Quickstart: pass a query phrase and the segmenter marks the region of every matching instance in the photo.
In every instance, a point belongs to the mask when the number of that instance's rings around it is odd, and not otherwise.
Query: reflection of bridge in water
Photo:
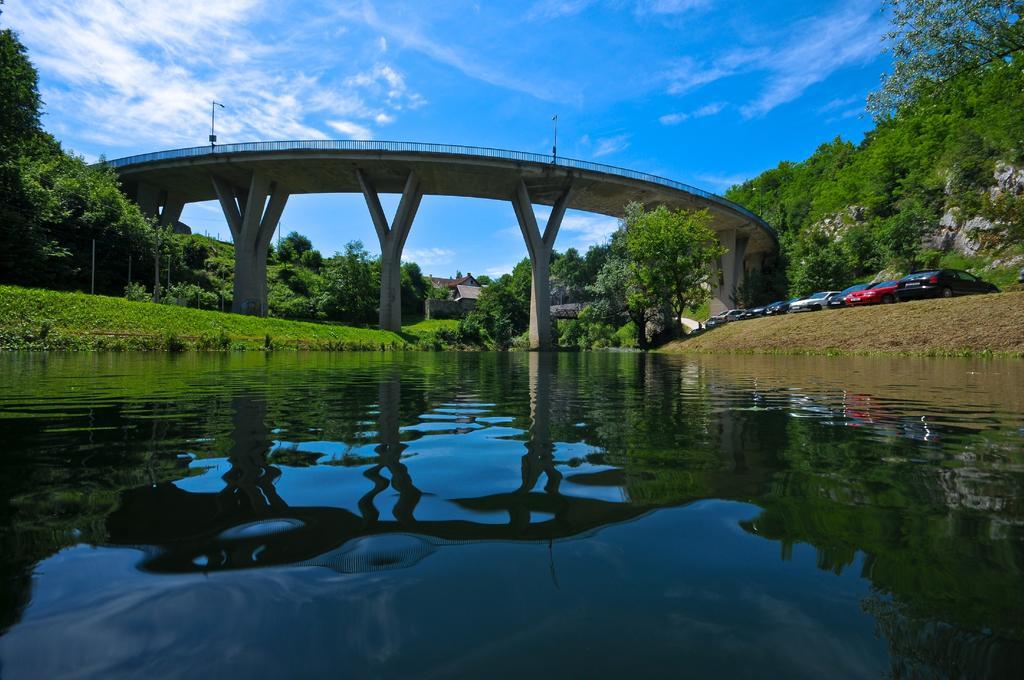
[[[233,437],[229,471],[223,475],[224,488],[218,493],[191,493],[169,482],[124,493],[120,509],[106,520],[111,544],[151,546],[143,566],[150,570],[177,572],[221,570],[288,564],[322,565],[344,571],[372,570],[411,565],[442,544],[503,540],[548,542],[582,535],[603,526],[636,518],[654,507],[563,494],[550,431],[553,355],[532,352],[529,356],[530,424],[517,487],[507,492],[450,501],[464,514],[454,519],[416,519],[416,510],[424,493],[416,485],[402,456],[409,445],[402,443],[399,408],[401,384],[397,370],[380,383],[376,461],[362,473],[372,486],[358,501],[358,513],[339,507],[289,507],[274,485],[283,472],[267,461],[272,448],[264,400],[247,396],[234,398]],[[389,487],[397,496],[389,519],[382,519],[376,501]],[[473,515],[492,515],[503,511],[509,519],[505,524],[472,521]],[[619,485],[620,475],[589,475],[591,483]]]

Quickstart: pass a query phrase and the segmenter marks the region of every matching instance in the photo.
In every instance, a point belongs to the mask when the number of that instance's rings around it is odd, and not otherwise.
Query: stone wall
[[[460,318],[470,311],[475,308],[476,300],[465,298],[459,300],[427,299],[425,302],[425,315],[426,319],[453,319]]]

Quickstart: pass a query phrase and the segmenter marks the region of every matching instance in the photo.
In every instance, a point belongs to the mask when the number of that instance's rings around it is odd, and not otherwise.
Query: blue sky
[[[718,193],[783,160],[799,160],[836,135],[858,142],[871,124],[863,112],[863,101],[889,63],[879,41],[888,24],[877,0],[789,0],[785,1],[661,0],[382,1],[180,0],[165,3],[98,0],[6,0],[0,22],[18,30],[39,72],[46,113],[43,124],[69,148],[90,160],[207,143],[211,98],[226,103],[216,125],[220,143],[282,139],[377,139],[453,143],[551,153],[553,113],[559,115],[558,155],[607,163],[665,176]],[[404,253],[430,273],[502,273],[527,254],[510,203],[429,196],[423,201]],[[373,227],[360,195],[292,196],[282,219],[283,231],[301,230],[328,256],[354,238],[378,253]],[[607,238],[616,222],[606,217],[569,212],[555,248],[583,248]],[[215,203],[188,205],[182,219],[197,231],[229,237],[223,215]],[[393,212],[398,198],[385,196],[385,208]]]

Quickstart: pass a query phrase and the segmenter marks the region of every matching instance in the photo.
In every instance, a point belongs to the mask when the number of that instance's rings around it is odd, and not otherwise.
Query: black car
[[[765,308],[765,315],[771,315],[786,314],[789,310],[791,304],[801,298],[791,298],[793,299],[777,301],[770,304]]]
[[[904,277],[899,281],[895,292],[898,300],[903,301],[914,299],[934,297],[952,297],[956,295],[964,295],[996,292],[1000,290],[994,285],[984,281],[970,273],[961,270],[945,269],[935,269],[915,272]]]
[[[833,309],[846,306],[845,298],[848,294],[870,288],[872,284],[868,283],[852,285],[851,286],[841,291],[839,295],[834,297],[828,301],[827,306],[828,309]]]

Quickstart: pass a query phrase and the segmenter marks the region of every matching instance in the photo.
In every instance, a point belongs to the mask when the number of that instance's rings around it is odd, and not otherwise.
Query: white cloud
[[[794,29],[797,39],[776,52],[769,65],[770,75],[760,96],[740,111],[746,117],[757,117],[797,98],[810,86],[822,81],[839,69],[852,64],[864,64],[878,56],[880,37],[886,28],[886,21],[877,11],[873,4],[856,3],[834,14],[804,22]]]
[[[703,10],[708,8],[713,4],[712,0],[639,0],[637,4],[637,14],[643,14],[647,13],[654,14],[679,14],[699,10]]]
[[[346,20],[357,21],[374,30],[382,33],[402,47],[417,51],[440,63],[456,69],[466,76],[489,84],[530,95],[543,101],[580,101],[579,87],[569,81],[557,82],[547,82],[534,73],[528,76],[521,75],[519,70],[510,71],[492,65],[480,55],[466,56],[452,45],[451,40],[439,41],[433,40],[415,27],[402,23],[398,17],[392,14],[382,18],[370,2],[356,6],[339,7],[337,15]]]
[[[556,248],[563,250],[569,247],[585,250],[593,245],[606,242],[618,228],[619,224],[617,219],[601,215],[581,214],[583,215],[566,215],[563,219]]]
[[[503,275],[511,272],[517,263],[513,262],[514,263],[508,263],[487,268],[483,273],[488,276],[493,278],[497,278]]]
[[[659,117],[659,122],[664,125],[675,125],[687,120],[701,118],[715,115],[724,109],[726,103],[720,102],[714,102],[703,106],[691,112],[676,112]]]
[[[619,223],[618,219],[603,215],[573,211],[568,211],[563,218],[556,241],[555,248],[562,251],[570,247],[585,250],[593,245],[603,243],[618,229]],[[539,227],[543,230],[552,209],[545,206],[535,208]],[[514,232],[522,239],[521,232],[517,225]],[[506,229],[501,232],[511,234],[511,229]]]
[[[760,62],[766,61],[770,56],[770,50],[765,48],[734,50],[717,59],[710,65],[699,63],[691,57],[683,57],[675,61],[674,65],[663,76],[669,83],[667,90],[668,94],[681,95],[702,86],[739,73]]]
[[[858,101],[863,101],[864,97],[856,95],[844,98],[836,98],[831,100],[817,109],[817,113],[826,113],[841,108],[846,107],[851,104]]]
[[[444,265],[452,262],[456,254],[454,251],[444,248],[435,248],[405,249],[402,259],[406,262],[415,262],[422,266],[435,266]]]
[[[594,0],[537,0],[526,13],[526,19],[531,21],[538,20],[548,20],[577,15],[593,4]]]
[[[326,120],[328,126],[350,139],[363,140],[372,139],[373,135],[371,130],[366,127],[350,121],[338,120]]]
[[[759,95],[740,109],[743,116],[749,118],[761,116],[781,105],[797,99],[811,86],[826,79],[837,70],[855,64],[865,64],[880,54],[880,37],[887,27],[887,18],[878,12],[873,0],[854,0],[841,5],[838,11],[799,22],[791,26],[787,34],[790,38],[778,45],[767,45],[731,50],[704,64],[690,57],[679,58],[663,76],[669,94],[681,95],[721,79],[745,73],[762,72],[767,74]],[[680,121],[670,117],[668,124]]]
[[[406,88],[402,75],[386,63],[375,67],[376,78],[363,87],[348,85],[345,75],[318,67],[336,47],[295,46],[295,41],[253,32],[249,27],[273,11],[256,0],[181,0],[173,3],[105,2],[98,0],[57,0],[45,3],[19,3],[5,7],[4,18],[20,33],[42,75],[44,98],[51,113],[59,114],[65,129],[73,129],[77,138],[112,147],[204,144],[209,130],[209,102],[216,98],[228,107],[218,111],[217,130],[221,143],[254,139],[326,138],[316,121],[322,116],[361,126],[394,119],[395,112],[422,105],[422,97]]]
[[[629,134],[620,134],[616,135],[597,139],[595,148],[592,153],[593,157],[598,158],[616,153],[624,150],[629,147]]]
[[[698,187],[710,189],[716,193],[720,193],[735,185],[743,183],[752,177],[755,173],[724,174],[716,173],[703,173],[695,176]]]

